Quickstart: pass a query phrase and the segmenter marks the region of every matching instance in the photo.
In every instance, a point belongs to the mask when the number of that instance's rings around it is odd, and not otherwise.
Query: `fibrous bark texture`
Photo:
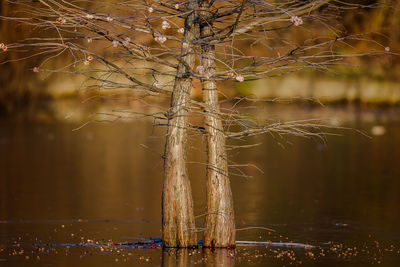
[[[193,68],[194,60],[192,52],[192,43],[197,33],[197,29],[194,23],[196,2],[191,0],[189,7],[194,11],[185,19],[185,41],[182,45],[181,53],[183,62],[179,64],[172,95],[171,104],[168,114],[168,126],[165,149],[165,169],[162,201],[163,235],[164,247],[192,247],[197,245],[194,216],[192,195],[190,183],[187,173],[185,162],[186,153],[185,148],[187,136],[186,128],[189,105],[190,93],[192,86],[192,81],[189,75],[190,71],[188,67]]]
[[[235,232],[234,215],[232,194],[228,172],[228,166],[224,131],[220,113],[216,83],[212,76],[215,71],[215,46],[211,43],[202,43],[202,63],[206,78],[202,79],[203,99],[206,107],[205,114],[205,123],[207,134],[207,204],[206,229],[203,244],[206,247],[235,247]],[[212,22],[206,18],[211,15],[208,1],[205,1],[200,4],[200,33],[201,37],[212,35]]]

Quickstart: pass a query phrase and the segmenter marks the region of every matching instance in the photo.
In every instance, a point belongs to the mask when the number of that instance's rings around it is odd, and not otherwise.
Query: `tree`
[[[149,105],[158,110],[152,113],[131,111],[110,111],[109,115],[115,120],[121,119],[127,114],[152,117],[157,125],[167,126],[164,160],[164,180],[162,201],[163,239],[165,247],[192,247],[197,245],[197,241],[190,182],[186,168],[186,146],[188,132],[207,136],[207,198],[206,227],[203,243],[204,247],[235,247],[235,228],[233,203],[228,170],[227,139],[241,139],[260,134],[269,134],[279,137],[289,134],[298,136],[323,138],[324,125],[314,120],[288,122],[272,121],[260,122],[235,110],[235,106],[242,102],[256,100],[248,97],[237,99],[230,109],[220,109],[218,86],[224,83],[231,84],[278,76],[308,68],[323,70],[348,58],[369,55],[380,55],[388,52],[386,47],[374,41],[372,33],[353,35],[341,27],[339,21],[342,12],[383,6],[379,1],[368,6],[329,0],[301,1],[214,0],[162,1],[105,1],[101,3],[54,0],[39,0],[35,1],[8,1],[16,11],[15,16],[1,18],[27,25],[36,31],[37,36],[23,39],[16,43],[1,45],[2,50],[13,50],[20,53],[20,59],[36,56],[43,59],[41,64],[31,68],[35,72],[70,72],[88,77],[88,88],[111,91],[120,90],[112,96],[120,95]],[[194,80],[201,80],[203,100],[199,101],[190,98]],[[359,41],[369,42],[368,51],[343,50]],[[164,97],[170,98],[170,107],[166,113],[158,104],[158,99]],[[204,127],[190,124],[190,116],[204,116]],[[62,57],[62,63],[55,61]]]

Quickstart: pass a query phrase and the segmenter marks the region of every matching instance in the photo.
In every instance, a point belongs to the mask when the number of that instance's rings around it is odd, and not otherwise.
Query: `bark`
[[[179,64],[176,76],[171,99],[171,106],[168,113],[168,127],[165,146],[164,179],[162,201],[162,215],[163,237],[164,247],[193,247],[197,245],[194,216],[192,195],[190,183],[187,173],[185,162],[186,154],[185,148],[187,136],[186,128],[189,105],[190,93],[192,86],[192,81],[189,70],[184,66],[186,65],[193,69],[194,59],[192,48],[192,43],[197,33],[197,27],[194,25],[195,13],[194,11],[185,19],[185,46],[183,43],[181,48],[182,58],[185,64],[181,63]],[[195,10],[196,6],[196,1],[192,1],[188,4],[190,9]]]
[[[235,247],[235,229],[233,203],[232,194],[228,172],[228,166],[224,131],[219,109],[218,94],[215,79],[206,74],[211,74],[215,72],[215,46],[211,43],[202,43],[202,62],[206,78],[202,79],[203,96],[203,100],[206,105],[205,116],[205,126],[207,133],[207,202],[206,229],[203,244],[206,247]],[[205,19],[210,16],[208,0],[201,2],[200,16],[204,20],[200,20],[200,39],[204,36],[209,36],[212,32],[212,21]]]

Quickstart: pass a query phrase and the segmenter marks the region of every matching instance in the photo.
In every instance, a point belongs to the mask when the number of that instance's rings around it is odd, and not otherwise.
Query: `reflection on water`
[[[189,249],[178,249],[180,250],[172,249],[165,249],[162,254],[162,267],[177,267],[196,266],[200,265],[208,267],[214,266],[235,267],[235,250],[227,249],[197,249],[193,250]]]
[[[222,266],[233,267],[235,264],[235,251],[231,250],[223,249],[209,250],[211,249],[204,249],[203,251],[204,257],[208,258],[207,259],[207,263],[206,266]]]
[[[180,249],[182,250],[171,249],[167,249],[162,252],[162,267],[177,267],[194,266],[195,264],[190,254],[192,253],[196,253],[196,251],[194,250]]]
[[[356,266],[380,262],[388,266],[396,266],[400,255],[400,215],[399,211],[400,197],[400,138],[400,120],[398,114],[392,112],[346,113],[341,110],[332,113],[315,109],[308,113],[302,109],[287,111],[269,109],[267,113],[287,116],[312,117],[316,114],[345,121],[344,126],[352,126],[369,133],[376,124],[385,128],[385,134],[370,139],[350,131],[341,131],[342,136],[329,136],[327,146],[318,141],[290,138],[281,144],[269,136],[253,139],[261,146],[231,152],[231,161],[236,164],[253,164],[262,169],[264,174],[249,165],[241,169],[254,178],[231,176],[235,205],[237,227],[263,226],[275,229],[275,233],[255,229],[238,231],[238,240],[263,240],[309,243],[318,246],[316,250],[273,248],[239,248],[235,251],[219,250],[214,251],[200,250],[161,251],[157,249],[136,251],[128,248],[108,247],[101,248],[79,247],[37,247],[30,244],[126,242],[141,237],[160,237],[162,158],[164,129],[151,127],[150,122],[135,122],[112,124],[93,124],[73,132],[77,124],[61,123],[15,123],[4,121],[0,123],[0,266],[90,266],[107,266],[124,263],[134,266],[150,265],[155,266],[235,266],[278,266],[305,263],[327,266],[349,265]],[[197,215],[203,214],[205,205],[204,166],[199,164],[189,164]],[[203,161],[204,153],[198,153],[203,139],[196,137],[191,138],[196,142],[189,155],[190,162]],[[204,218],[198,218],[197,225],[202,228]]]

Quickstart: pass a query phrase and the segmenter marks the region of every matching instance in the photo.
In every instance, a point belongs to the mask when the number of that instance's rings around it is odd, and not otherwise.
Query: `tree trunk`
[[[185,164],[186,152],[185,148],[187,136],[187,119],[192,81],[190,76],[190,72],[183,63],[179,63],[171,99],[171,106],[168,113],[168,127],[165,146],[164,179],[162,201],[162,215],[163,237],[164,247],[193,247],[197,245],[191,187]],[[194,23],[195,15],[194,11],[185,20],[185,43],[182,44],[181,52],[183,61],[192,69],[194,64],[194,58],[192,48],[192,43],[198,31]],[[196,1],[189,1],[189,9],[195,10],[197,5]]]
[[[212,76],[215,71],[215,46],[211,43],[202,43],[202,61],[205,78],[202,79],[203,96],[203,100],[206,105],[205,116],[205,125],[207,133],[207,204],[206,229],[203,244],[206,247],[235,247],[235,229],[233,203],[232,194],[228,172],[227,155],[226,151],[224,131],[220,113],[216,83]],[[211,15],[208,1],[203,1],[200,5],[201,7],[200,16],[203,20],[200,20],[200,39],[205,36],[209,36],[212,32],[212,21],[206,18]]]

